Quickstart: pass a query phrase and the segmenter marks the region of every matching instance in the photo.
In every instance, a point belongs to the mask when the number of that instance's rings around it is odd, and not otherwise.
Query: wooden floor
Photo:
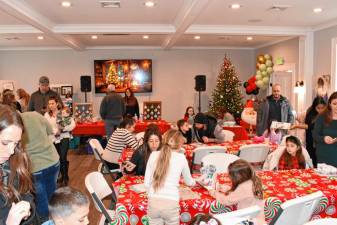
[[[68,152],[69,168],[69,175],[70,179],[69,186],[73,187],[87,194],[90,199],[90,207],[89,220],[91,225],[97,225],[100,219],[100,213],[96,209],[94,205],[90,196],[85,187],[84,181],[87,174],[93,171],[97,171],[98,166],[100,162],[96,160],[93,155],[87,155],[84,151],[76,150],[71,150]],[[111,178],[108,176],[106,176],[108,183],[111,184]]]

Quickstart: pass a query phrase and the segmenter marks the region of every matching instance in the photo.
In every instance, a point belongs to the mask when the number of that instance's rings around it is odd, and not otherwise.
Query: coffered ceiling
[[[187,48],[255,48],[291,38],[304,35],[317,29],[337,24],[337,1],[333,0],[214,0],[154,0],[155,7],[145,7],[145,0],[120,0],[120,8],[102,8],[100,0],[69,0],[71,7],[61,7],[61,0],[0,0],[0,49],[43,47],[71,48],[75,50],[83,50],[87,48],[104,47],[151,47],[165,49],[189,47]],[[241,5],[239,9],[231,9],[233,3]],[[312,12],[316,8],[321,8],[322,12],[318,13]],[[43,36],[42,40],[36,37]],[[92,36],[98,37],[94,40]],[[251,36],[251,40],[246,39]]]

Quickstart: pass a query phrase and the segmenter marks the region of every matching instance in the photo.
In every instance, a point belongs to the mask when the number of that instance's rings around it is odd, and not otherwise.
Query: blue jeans
[[[49,214],[48,207],[48,202],[52,195],[55,191],[57,186],[57,179],[59,172],[60,167],[60,163],[58,161],[57,163],[47,168],[34,173],[33,172],[33,177],[34,185],[36,196],[36,205],[38,214],[41,218],[42,220],[47,219],[48,219]]]

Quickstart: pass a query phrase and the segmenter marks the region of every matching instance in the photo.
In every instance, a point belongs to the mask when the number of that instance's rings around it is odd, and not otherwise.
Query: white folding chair
[[[255,166],[256,165],[261,168],[269,153],[270,149],[269,145],[263,144],[250,144],[252,145],[247,145],[241,146],[238,155],[240,158],[245,160],[251,163]]]
[[[95,158],[100,161],[100,159],[99,155],[102,156],[103,154],[104,149],[103,148],[100,143],[97,139],[90,139],[89,142],[89,144],[93,150],[94,154]],[[94,150],[95,148],[96,150],[95,152]]]
[[[110,170],[104,158],[110,158],[106,156],[109,154],[115,154],[112,152],[107,150],[103,150],[103,148],[100,143],[97,139],[91,139],[90,138],[89,143],[94,153],[95,158],[99,160],[101,162],[98,167],[98,171],[102,172],[104,174],[111,174],[121,172],[121,168]]]
[[[144,138],[144,136],[145,132],[140,132],[136,134],[135,137],[137,140],[138,141]]]
[[[301,197],[299,197],[295,199],[289,200],[281,204],[281,208],[277,216],[275,216],[269,224],[270,225],[283,225],[287,224],[292,225],[302,225],[309,221],[315,209],[323,195],[324,194],[320,191]]]
[[[241,159],[237,156],[232,154],[224,153],[213,153],[208,155],[207,155],[202,158],[202,166],[213,165],[216,167],[216,172],[219,173],[224,172],[228,172],[228,168],[229,164],[239,159]]]
[[[225,141],[233,141],[235,134],[234,132],[227,130],[223,130],[222,132],[224,133],[225,137]]]
[[[107,224],[112,222],[115,214],[115,205],[117,200],[115,192],[110,187],[103,176],[103,174],[99,172],[91,172],[86,176],[85,181],[85,185],[93,200],[95,206],[98,211],[103,214],[100,220],[99,225],[102,225]],[[106,209],[102,201],[105,198],[109,196],[113,197],[112,198],[110,209]]]
[[[323,219],[319,219],[313,220],[304,224],[305,225],[336,225],[337,223],[337,219],[333,218],[325,218]]]
[[[198,147],[194,150],[192,160],[192,172],[193,170],[194,165],[201,165],[201,161],[203,157],[209,154],[216,153],[226,153],[226,148],[222,146],[200,146],[202,147]]]
[[[225,213],[218,214],[212,215],[221,222],[221,224],[225,225],[226,224],[233,224],[230,219],[234,219],[233,218],[240,220],[234,224],[238,224],[238,222],[240,222],[246,220],[251,220],[257,217],[261,210],[259,206],[255,205],[250,207],[234,211]]]

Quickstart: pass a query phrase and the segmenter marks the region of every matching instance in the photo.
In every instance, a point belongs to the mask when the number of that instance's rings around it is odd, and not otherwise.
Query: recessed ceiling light
[[[63,1],[62,3],[61,1],[61,6],[62,6],[67,8],[72,6],[72,3],[67,1]]]
[[[150,7],[154,7],[155,5],[156,4],[152,1],[146,1],[144,4],[145,6]]]
[[[194,36],[194,39],[199,40],[200,38],[200,36]]]
[[[92,35],[91,38],[94,39],[98,39],[98,36],[96,35]]]
[[[253,37],[249,36],[250,37],[247,37],[248,42],[249,41],[253,40]]]
[[[313,11],[315,13],[319,13],[323,11],[322,8],[314,8]]]
[[[143,35],[143,39],[149,39],[149,36],[147,35]]]
[[[231,7],[229,8],[234,9],[238,9],[242,7],[240,4],[233,4],[229,6]]]
[[[42,36],[38,36],[37,39],[39,40],[43,40],[45,38]]]

